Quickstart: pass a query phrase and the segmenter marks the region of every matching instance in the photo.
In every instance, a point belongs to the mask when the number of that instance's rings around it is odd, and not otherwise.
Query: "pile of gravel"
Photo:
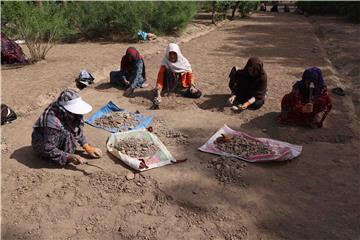
[[[262,143],[261,142],[239,136],[233,136],[231,137],[224,136],[217,138],[214,142],[214,143],[218,149],[224,152],[236,155],[245,158],[251,156],[263,154],[269,154],[272,152],[270,148]]]
[[[117,131],[127,131],[132,129],[139,124],[139,120],[137,120],[135,115],[134,113],[124,112],[113,112],[105,115],[100,118],[97,119],[93,122],[97,125],[106,128],[115,128],[119,130]]]
[[[127,155],[131,157],[138,158],[150,157],[154,155],[159,149],[155,144],[149,141],[142,139],[131,137],[132,138],[123,139],[117,142],[114,147],[119,151],[122,153]]]
[[[207,161],[207,167],[213,169],[217,180],[222,183],[231,183],[239,185],[243,187],[247,186],[243,178],[243,172],[247,165],[247,164],[239,159],[235,158],[230,158],[222,156],[221,157],[212,159],[213,160]]]
[[[154,119],[152,124],[151,126],[153,130],[153,133],[159,137],[162,142],[166,145],[179,145],[188,144],[188,136],[180,131],[169,128],[164,120],[160,119]]]

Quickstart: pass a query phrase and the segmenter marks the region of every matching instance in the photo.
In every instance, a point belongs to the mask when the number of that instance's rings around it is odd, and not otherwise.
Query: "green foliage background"
[[[360,2],[358,1],[308,1],[298,1],[297,4],[298,8],[310,14],[319,14],[323,15],[330,14],[341,15],[346,17],[354,21],[360,22]]]
[[[159,35],[166,34],[174,34],[180,32],[192,19],[196,13],[198,4],[195,2],[183,2],[179,1],[159,2],[148,1],[138,2],[129,2],[108,1],[104,2],[68,1],[64,7],[53,1],[43,2],[43,7],[40,8],[30,2],[7,2],[2,2],[1,15],[2,22],[7,24],[3,26],[3,31],[13,37],[21,37],[18,28],[21,25],[26,25],[27,30],[36,33],[41,33],[45,39],[51,29],[57,28],[57,40],[74,40],[80,37],[90,39],[103,38],[107,38],[113,33],[120,33],[129,38],[135,38],[136,34],[138,30],[150,31]]]

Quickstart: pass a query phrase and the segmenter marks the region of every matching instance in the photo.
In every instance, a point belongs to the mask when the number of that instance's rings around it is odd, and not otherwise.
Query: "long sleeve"
[[[125,61],[125,57],[124,55],[121,59],[120,65],[120,69],[121,71],[125,71],[125,67],[126,63],[125,65],[126,59]]]
[[[42,135],[35,135],[33,133],[33,146],[36,150],[41,156],[42,157],[58,163],[61,165],[66,165],[68,161],[67,160],[68,153],[65,152],[59,149],[59,144],[61,141],[62,136],[61,135],[61,131],[56,129],[48,128],[44,127],[46,128],[36,129],[33,131],[42,131]]]
[[[313,103],[314,105],[314,112],[319,112],[323,111],[327,112],[331,110],[332,106],[330,97],[327,91],[327,89],[324,89],[319,97],[315,99]]]
[[[83,127],[80,127],[80,128],[79,132],[80,131],[78,136],[78,140],[77,140],[80,145],[82,146],[87,143],[87,142],[86,138],[84,134]]]
[[[233,67],[231,70],[230,74],[229,75],[229,83],[228,85],[231,91],[231,93],[233,96],[236,92],[238,83],[237,84],[238,78],[238,72],[240,71],[235,68],[237,67]]]
[[[191,84],[194,84],[195,80],[194,74],[191,72],[187,72],[183,74],[182,77],[182,86],[186,88],[191,86]]]
[[[291,104],[292,112],[300,112],[302,111],[302,107],[306,104],[302,103],[301,99],[300,94],[296,89],[293,89],[290,95],[291,97]]]
[[[165,73],[166,69],[165,66],[162,65],[159,70],[157,79],[156,86],[158,89],[162,89],[164,85],[164,81]]]
[[[257,87],[257,89],[255,91],[254,98],[255,96],[256,100],[263,100],[265,99],[265,95],[267,90],[267,78],[266,74],[262,77],[261,78],[259,84]]]

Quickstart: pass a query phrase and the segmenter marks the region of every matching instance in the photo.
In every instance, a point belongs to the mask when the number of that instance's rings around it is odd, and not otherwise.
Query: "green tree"
[[[3,4],[2,12],[6,13],[2,19],[11,24],[3,28],[19,38],[24,39],[30,53],[32,61],[38,61],[44,59],[49,51],[62,36],[66,28],[66,22],[63,16],[63,11],[60,10],[58,5],[47,3],[42,4],[42,7],[36,7],[36,5],[26,2],[4,2]]]

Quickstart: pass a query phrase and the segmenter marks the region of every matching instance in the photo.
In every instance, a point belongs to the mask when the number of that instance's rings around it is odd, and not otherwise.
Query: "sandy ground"
[[[182,50],[191,63],[204,96],[196,100],[177,98],[164,99],[162,110],[150,110],[150,88],[137,91],[134,99],[123,98],[122,91],[109,87],[108,72],[118,68],[119,55],[128,47],[123,44],[103,44],[87,43],[57,46],[46,61],[25,68],[2,70],[2,100],[20,110],[23,116],[13,123],[2,127],[2,143],[6,143],[7,150],[2,154],[2,239],[237,239],[360,239],[359,142],[359,121],[355,114],[352,80],[332,63],[331,48],[326,45],[327,33],[319,39],[317,29],[331,22],[333,28],[343,31],[345,25],[350,31],[349,38],[341,38],[336,49],[349,47],[345,41],[359,38],[358,26],[344,23],[339,20],[322,18],[308,19],[303,16],[292,14],[255,13],[251,18],[229,22],[220,28],[181,44]],[[40,160],[32,152],[30,142],[32,126],[44,107],[63,87],[72,85],[74,78],[83,67],[94,73],[98,81],[93,87],[82,90],[82,95],[96,110],[111,100],[123,108],[164,119],[167,125],[188,135],[188,144],[169,143],[168,148],[177,159],[188,158],[187,162],[136,174],[134,180],[125,180],[129,170],[116,159],[107,154],[100,160],[93,160],[102,170],[90,166],[62,169]],[[312,130],[304,128],[278,126],[274,120],[280,110],[281,97],[290,90],[293,82],[301,76],[303,69],[310,66],[317,66],[323,69],[329,88],[342,85],[348,94],[344,97],[332,95],[333,109],[323,129]],[[303,154],[296,159],[284,163],[250,164],[235,159],[225,159],[196,150],[223,124],[258,137],[268,137],[303,145]],[[227,85],[229,71],[233,65],[243,66],[249,56],[259,55],[264,61],[269,80],[267,103],[259,110],[233,114],[225,104],[229,91]],[[162,55],[159,51],[166,45],[166,39],[155,43],[135,44],[144,54],[150,83],[154,83]],[[106,152],[105,143],[109,133],[86,125],[85,132],[89,141]],[[349,58],[359,59],[359,51],[348,51]]]
[[[348,89],[352,94],[352,98],[356,108],[356,112],[360,117],[360,54],[354,52],[354,50],[360,48],[360,44],[358,40],[360,35],[360,29],[358,24],[351,24],[333,17],[310,17],[309,20],[314,26],[316,35],[322,40],[322,46],[326,52],[328,58],[333,64],[335,69],[341,73],[342,77],[339,81],[344,83],[346,88],[346,82],[351,81],[352,83],[352,89]]]

